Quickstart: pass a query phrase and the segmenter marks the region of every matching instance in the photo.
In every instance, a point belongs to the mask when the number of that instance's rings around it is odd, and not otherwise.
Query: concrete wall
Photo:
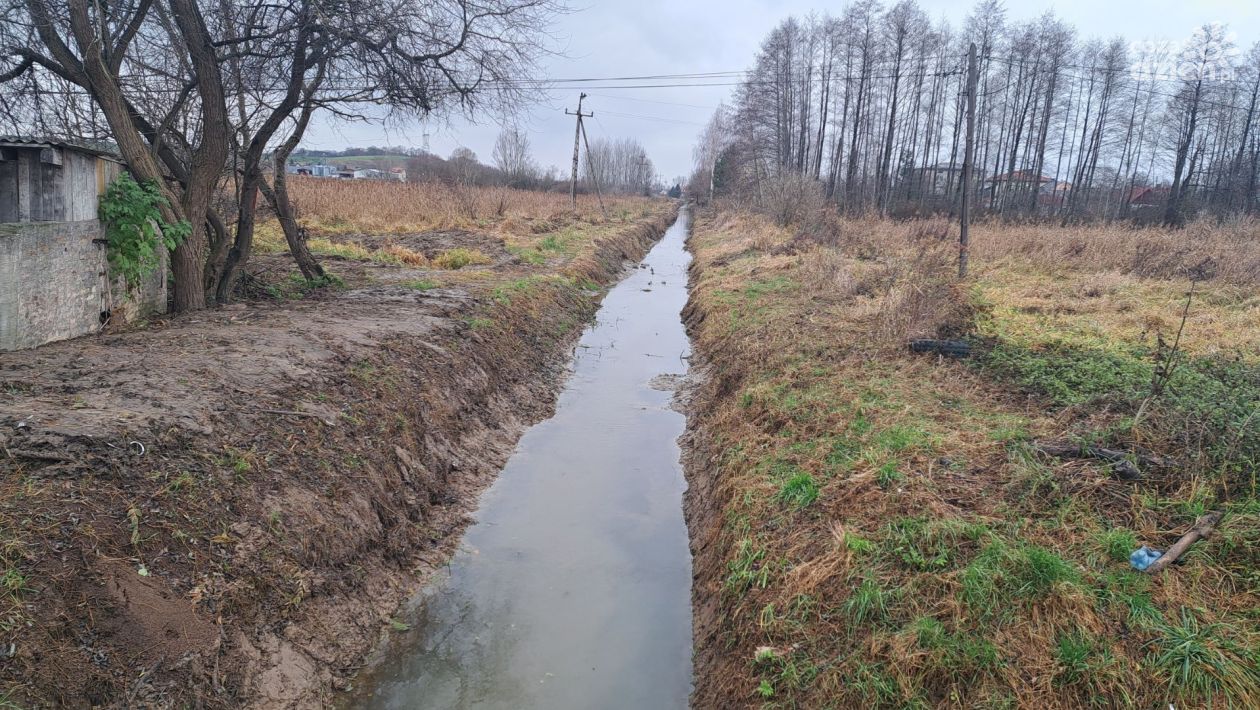
[[[96,219],[99,200],[110,182],[122,172],[122,166],[116,161],[67,148],[58,149],[44,158],[40,148],[3,147],[5,160],[0,161],[0,351],[24,348],[99,331],[107,317],[111,322],[125,322],[166,308],[166,261],[136,289],[128,289],[123,279],[110,277],[102,227]]]
[[[109,279],[105,244],[93,242],[104,238],[99,221],[93,219],[69,222],[0,223],[0,351],[33,347],[47,342],[76,337],[98,331],[103,326],[102,313],[109,312],[112,321],[124,322],[145,314],[165,311],[167,297],[165,264],[148,277],[140,289],[130,294],[121,279]]]

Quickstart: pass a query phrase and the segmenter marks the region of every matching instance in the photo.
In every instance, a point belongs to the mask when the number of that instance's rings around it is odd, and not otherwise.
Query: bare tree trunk
[[[287,180],[284,168],[291,151],[277,151],[274,161],[273,187],[268,187],[264,180],[259,184],[259,188],[275,212],[285,237],[290,253],[304,277],[309,281],[318,281],[326,278],[326,272],[310,251],[305,231],[298,224],[287,189]]]

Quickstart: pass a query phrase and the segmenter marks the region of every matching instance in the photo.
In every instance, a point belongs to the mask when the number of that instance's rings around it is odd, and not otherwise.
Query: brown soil
[[[491,281],[423,291],[385,285],[356,287],[291,302],[254,302],[154,323],[144,330],[73,340],[0,357],[0,516],[5,592],[0,597],[0,648],[0,698],[27,706],[322,707],[351,680],[362,661],[386,636],[390,615],[453,550],[479,494],[500,469],[525,426],[549,415],[572,343],[597,306],[599,295],[573,285],[544,283],[526,299],[496,299]],[[602,239],[562,273],[607,284],[663,233],[671,215],[662,214]],[[481,235],[444,233],[431,248],[486,248]]]
[[[474,249],[490,258],[493,266],[501,266],[521,261],[507,250],[502,240],[490,235],[467,230],[444,230],[426,232],[383,235],[361,235],[349,234],[332,237],[335,242],[355,242],[374,249],[392,245],[400,246],[415,252],[421,253],[431,260],[444,252],[455,248]]]
[[[692,558],[693,650],[693,688],[690,704],[693,708],[718,708],[731,699],[713,681],[716,673],[726,672],[722,665],[732,663],[731,654],[722,654],[721,625],[721,583],[726,574],[721,539],[723,516],[722,500],[716,493],[721,448],[713,439],[710,428],[701,424],[705,413],[711,411],[720,395],[721,378],[706,361],[703,353],[694,350],[688,376],[676,399],[687,419],[686,431],[679,441],[687,487],[684,496],[684,515],[689,533]],[[704,314],[691,299],[682,314],[692,341]],[[697,264],[693,261],[689,290],[697,277]]]

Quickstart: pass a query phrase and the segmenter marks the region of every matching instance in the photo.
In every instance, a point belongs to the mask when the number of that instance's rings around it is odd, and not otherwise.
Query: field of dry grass
[[[974,230],[972,279],[954,283],[955,229],[943,222],[836,221],[806,229],[780,229],[759,216],[726,209],[699,217],[691,240],[697,261],[691,313],[696,350],[707,360],[708,381],[697,395],[691,426],[704,432],[706,471],[691,473],[720,527],[697,554],[697,607],[715,610],[698,619],[697,644],[713,651],[711,667],[698,668],[697,705],[723,707],[1250,707],[1260,703],[1260,511],[1255,478],[1260,452],[1260,243],[1248,226],[1182,232],[982,225]],[[1155,578],[1132,570],[1127,557],[1141,543],[1164,549],[1208,509],[1226,513],[1216,537],[1193,548],[1183,563]],[[1119,480],[1103,461],[1046,457],[1035,444],[1044,441],[1100,444],[1167,457],[1163,465],[1144,466],[1140,481]],[[908,338],[966,336],[977,348],[961,362],[907,352]],[[1195,267],[1201,272],[1178,349],[1172,352]],[[1150,396],[1158,368],[1172,371],[1161,394]]]
[[[308,230],[310,249],[337,273],[339,263],[399,266],[424,270],[440,284],[485,280],[487,273],[479,267],[513,262],[525,269],[560,265],[588,252],[598,237],[607,235],[631,223],[657,215],[667,208],[664,201],[632,196],[605,196],[603,210],[595,196],[581,194],[574,209],[567,194],[445,185],[437,183],[405,184],[378,181],[299,178],[290,180],[290,189],[300,224]],[[255,252],[263,255],[288,253],[279,224],[272,218],[259,221],[255,239]]]
[[[602,210],[595,196],[579,195],[577,208],[572,207],[568,195],[497,188],[302,178],[291,178],[290,189],[300,224],[307,229],[310,249],[338,279],[352,285],[375,281],[402,281],[431,288],[454,285],[493,288],[505,277],[526,278],[534,272],[583,271],[599,239],[616,233],[630,224],[658,217],[673,208],[673,202],[632,196],[607,196]],[[287,297],[301,296],[308,288],[284,257],[288,250],[278,223],[274,218],[261,220],[256,231],[254,273],[263,275],[250,284],[251,291]],[[277,268],[288,275],[277,281]]]
[[[397,233],[444,229],[500,228],[510,233],[526,229],[534,223],[574,217],[596,219],[603,218],[595,195],[579,195],[576,209],[571,206],[569,194],[519,190],[503,187],[482,187],[424,183],[399,183],[363,180],[340,180],[298,177],[290,179],[290,193],[300,218],[311,230],[323,232],[384,232]],[[650,199],[630,196],[605,196],[604,203],[610,216],[617,217],[641,210]]]

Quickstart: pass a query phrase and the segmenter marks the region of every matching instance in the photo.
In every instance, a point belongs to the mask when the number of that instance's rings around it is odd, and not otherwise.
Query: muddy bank
[[[692,556],[693,656],[693,687],[689,705],[697,709],[739,707],[748,703],[727,704],[736,700],[723,692],[717,679],[731,659],[722,655],[720,606],[723,580],[726,574],[722,534],[723,516],[727,501],[720,497],[719,477],[722,448],[712,435],[711,418],[723,391],[733,391],[734,384],[724,381],[720,367],[713,363],[715,353],[699,346],[697,336],[705,314],[694,293],[703,267],[693,258],[689,271],[689,300],[683,312],[684,323],[693,346],[690,372],[676,402],[686,416],[686,430],[680,441],[684,474],[688,486],[684,496],[684,514],[689,533]],[[688,239],[688,249],[695,255],[694,236]]]
[[[255,304],[182,318],[142,332],[86,339],[0,356],[0,444],[4,448],[0,511],[4,540],[3,661],[0,684],[8,699],[32,706],[320,707],[327,703],[386,632],[391,614],[451,552],[477,495],[497,473],[524,427],[550,413],[571,345],[602,296],[590,286],[614,281],[626,259],[639,259],[672,220],[672,212],[617,233],[554,273],[525,275],[480,287],[429,289],[378,286],[345,291],[294,304]]]

